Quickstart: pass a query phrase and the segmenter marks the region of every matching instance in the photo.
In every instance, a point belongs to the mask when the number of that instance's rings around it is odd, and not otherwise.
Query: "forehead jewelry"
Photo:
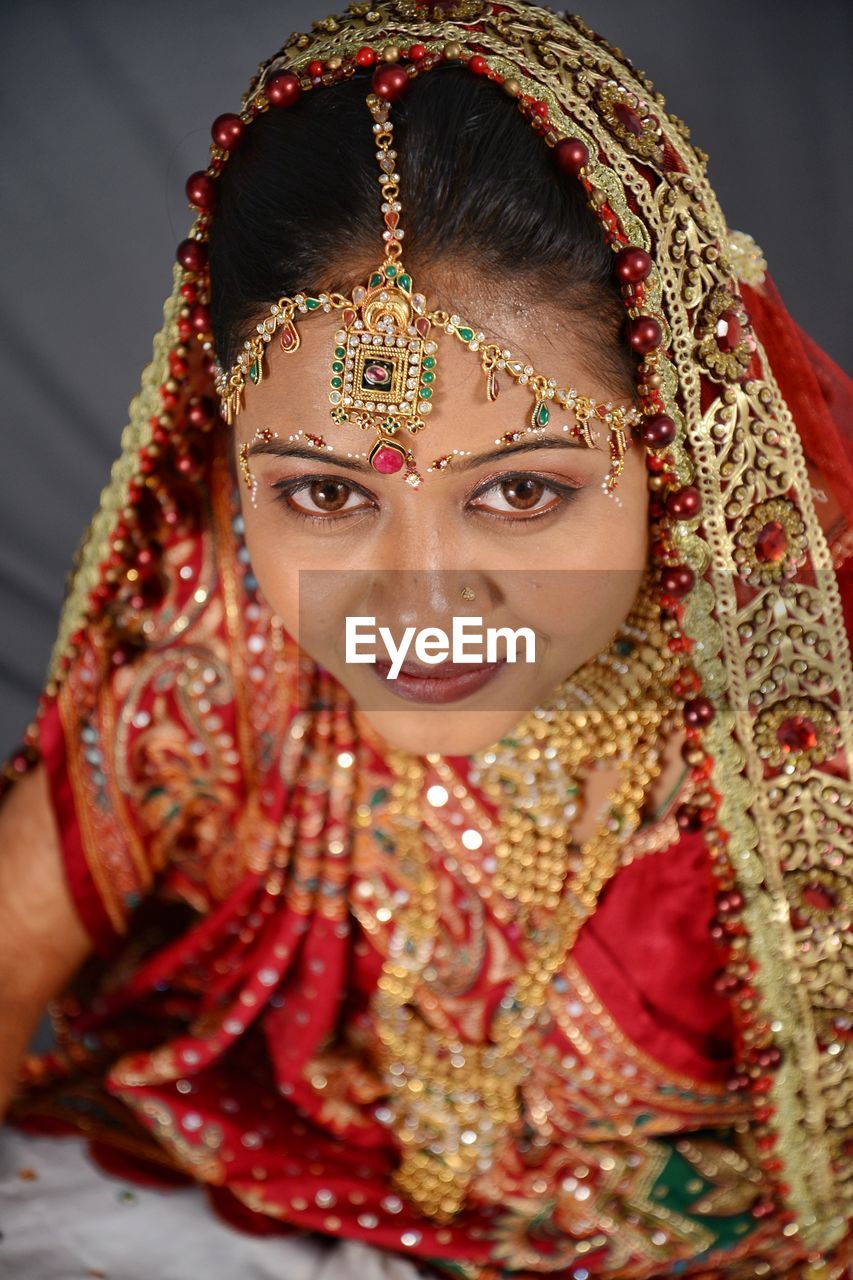
[[[513,443],[529,430],[542,431],[549,425],[555,406],[572,414],[576,424],[571,433],[589,447],[594,447],[589,425],[598,419],[609,428],[610,469],[602,487],[608,495],[615,489],[633,426],[643,421],[638,408],[596,403],[573,388],[564,388],[513,356],[511,351],[487,341],[484,333],[455,314],[428,308],[425,296],[415,290],[413,279],[402,263],[401,202],[389,102],[371,92],[366,100],[373,122],[384,225],[385,259],[349,297],[336,293],[299,293],[278,299],[247,341],[230,372],[216,368],[216,384],[225,420],[231,424],[241,409],[247,382],[257,384],[263,379],[265,349],[277,332],[284,353],[297,352],[301,341],[296,321],[314,314],[341,311],[341,325],[335,332],[329,372],[328,397],[331,419],[336,425],[353,424],[375,436],[367,455],[372,467],[381,474],[399,473],[414,490],[423,482],[404,434],[414,435],[426,426],[433,408],[439,365],[438,332],[453,336],[479,357],[489,403],[499,398],[501,372],[528,389],[534,400],[525,427],[505,434],[497,443]]]

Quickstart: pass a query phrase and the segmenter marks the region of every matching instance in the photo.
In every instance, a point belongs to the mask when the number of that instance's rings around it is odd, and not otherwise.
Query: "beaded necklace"
[[[527,1073],[521,1042],[540,1016],[551,980],[559,972],[605,885],[618,868],[622,846],[639,825],[646,793],[660,770],[658,747],[662,730],[675,708],[672,667],[666,660],[666,637],[657,617],[659,610],[646,581],[629,616],[606,651],[583,666],[548,703],[529,712],[513,735],[474,757],[475,774],[498,807],[496,889],[518,904],[517,922],[523,927],[525,966],[498,1005],[486,1044],[463,1043],[432,1027],[416,1009],[418,991],[433,952],[438,926],[437,880],[424,834],[423,799],[425,762],[395,749],[387,755],[395,776],[390,793],[399,867],[413,888],[398,918],[372,1004],[401,1157],[395,1179],[398,1189],[428,1217],[448,1222],[460,1211],[472,1178],[489,1166],[496,1144],[523,1119],[520,1092]],[[619,780],[605,807],[605,816],[579,848],[571,842],[571,819],[577,811],[581,770],[598,760],[616,760]]]

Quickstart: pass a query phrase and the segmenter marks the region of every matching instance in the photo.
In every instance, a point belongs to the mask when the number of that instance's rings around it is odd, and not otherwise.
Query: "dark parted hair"
[[[612,253],[578,183],[557,173],[549,148],[520,114],[514,101],[498,87],[457,66],[445,64],[416,79],[391,110],[402,206],[403,260],[432,305],[427,271],[443,264],[458,275],[505,280],[558,310],[579,316],[590,339],[596,369],[629,385],[633,359],[620,335],[625,309],[612,276]],[[225,369],[232,366],[243,340],[277,297],[305,290],[350,292],[384,257],[376,149],[365,99],[370,90],[370,72],[359,71],[348,81],[304,94],[293,108],[270,110],[255,119],[243,144],[229,160],[218,184],[217,205],[210,237],[211,311],[216,351]]]

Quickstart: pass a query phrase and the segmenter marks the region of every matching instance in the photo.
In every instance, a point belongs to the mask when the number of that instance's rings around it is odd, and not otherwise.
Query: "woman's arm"
[[[61,862],[59,839],[48,792],[45,770],[40,765],[15,785],[0,810],[0,1120],[8,1107],[18,1067],[48,1001],[61,992],[92,950],[92,944],[72,903]]]

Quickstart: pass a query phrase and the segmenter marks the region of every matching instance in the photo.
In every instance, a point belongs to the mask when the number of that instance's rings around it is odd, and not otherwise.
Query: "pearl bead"
[[[461,58],[463,53],[462,46],[456,42],[449,42],[444,47],[444,54],[446,59],[451,60],[457,60]]]
[[[690,485],[669,495],[666,505],[668,513],[675,519],[689,519],[695,517],[701,510],[701,496],[697,488]]]
[[[215,181],[210,175],[202,171],[198,171],[191,175],[186,184],[186,192],[189,203],[204,211],[212,210],[215,200]]]
[[[664,569],[661,574],[660,580],[663,591],[670,595],[681,597],[687,594],[692,588],[695,582],[695,573],[688,565],[676,565]]]
[[[280,72],[275,74],[266,82],[265,89],[266,97],[272,106],[285,108],[293,106],[301,96],[302,91],[299,79],[293,72]]]
[[[579,139],[562,139],[553,149],[554,161],[559,171],[568,176],[577,177],[589,160],[589,151],[585,144]]]
[[[668,416],[664,414],[658,414],[645,420],[642,430],[642,436],[643,442],[648,448],[659,449],[669,445],[675,439],[676,429],[674,421]]]
[[[209,259],[206,245],[198,240],[186,239],[179,244],[176,254],[177,262],[186,270],[194,273],[203,269]]]
[[[244,135],[245,129],[244,123],[238,115],[231,113],[225,113],[215,119],[211,128],[212,138],[217,147],[229,151],[236,147]]]
[[[652,268],[652,258],[645,250],[635,247],[628,247],[616,254],[614,265],[615,276],[622,284],[635,284],[647,278]]]
[[[385,101],[393,102],[399,99],[408,86],[409,78],[404,68],[398,65],[389,65],[378,68],[372,77],[372,88],[374,93]]]
[[[660,345],[662,338],[662,332],[660,324],[651,316],[639,316],[629,320],[627,328],[627,336],[629,345],[635,353],[642,355],[646,354]]]
[[[696,728],[704,727],[714,719],[715,711],[712,703],[706,698],[701,696],[686,701],[683,708],[683,718],[687,727]]]

